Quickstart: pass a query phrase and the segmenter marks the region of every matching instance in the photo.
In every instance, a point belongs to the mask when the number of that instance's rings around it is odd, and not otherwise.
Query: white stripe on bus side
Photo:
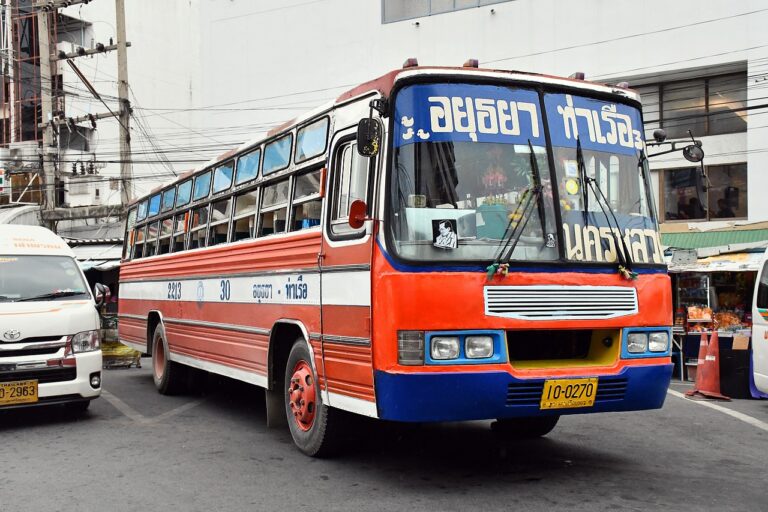
[[[134,282],[125,282],[120,284],[120,294],[122,299],[165,301],[209,302],[214,303],[245,303],[293,305],[320,305],[320,273],[293,273],[287,274],[235,277],[218,276],[214,278],[172,279],[160,281]],[[370,306],[370,271],[330,272],[323,275],[323,304],[331,305]]]

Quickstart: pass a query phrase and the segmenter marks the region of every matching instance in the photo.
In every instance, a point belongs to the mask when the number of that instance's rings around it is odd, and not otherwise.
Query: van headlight
[[[71,345],[73,353],[81,353],[99,350],[101,346],[100,330],[92,330],[78,333],[73,336],[71,340]]]
[[[449,360],[458,358],[460,349],[460,345],[459,338],[454,336],[433,336],[431,339],[431,357],[435,360]]]
[[[669,337],[667,332],[654,332],[649,334],[648,349],[652,352],[667,352],[669,345]]]
[[[634,332],[627,335],[627,351],[630,353],[641,353],[646,352],[648,345],[648,336],[646,333],[638,332]]]

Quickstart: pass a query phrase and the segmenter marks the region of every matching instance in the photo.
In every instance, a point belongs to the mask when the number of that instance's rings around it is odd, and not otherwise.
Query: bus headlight
[[[648,348],[652,352],[667,352],[669,345],[669,337],[667,332],[654,332],[649,334]]]
[[[101,342],[99,330],[94,330],[90,331],[86,331],[75,334],[72,338],[71,345],[73,353],[79,353],[99,350]]]
[[[646,352],[648,345],[648,337],[646,333],[636,332],[627,334],[627,351],[630,353],[641,353]]]
[[[494,349],[493,338],[490,336],[467,336],[465,340],[465,353],[467,358],[475,359],[484,358],[488,358],[493,355]]]
[[[430,351],[432,359],[437,360],[449,360],[458,358],[460,345],[458,337],[448,336],[433,336],[431,339],[431,351]]]

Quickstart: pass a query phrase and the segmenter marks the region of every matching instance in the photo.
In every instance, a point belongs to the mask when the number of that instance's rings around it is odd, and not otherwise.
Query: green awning
[[[662,233],[661,236],[662,245],[674,248],[685,249],[697,249],[711,247],[718,247],[727,245],[768,241],[768,229],[758,229],[756,230],[724,231],[694,232],[682,233]]]

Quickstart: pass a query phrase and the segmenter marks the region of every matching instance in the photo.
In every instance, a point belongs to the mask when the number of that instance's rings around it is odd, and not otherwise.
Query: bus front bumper
[[[577,375],[556,378],[573,378],[598,377],[598,386],[594,406],[586,407],[540,410],[540,404],[545,378],[519,379],[506,372],[440,373],[391,373],[380,371],[375,372],[375,380],[378,414],[381,419],[408,422],[430,422],[476,420],[486,419],[643,410],[662,408],[671,377],[673,364],[647,366],[627,366],[621,372],[611,375]]]

